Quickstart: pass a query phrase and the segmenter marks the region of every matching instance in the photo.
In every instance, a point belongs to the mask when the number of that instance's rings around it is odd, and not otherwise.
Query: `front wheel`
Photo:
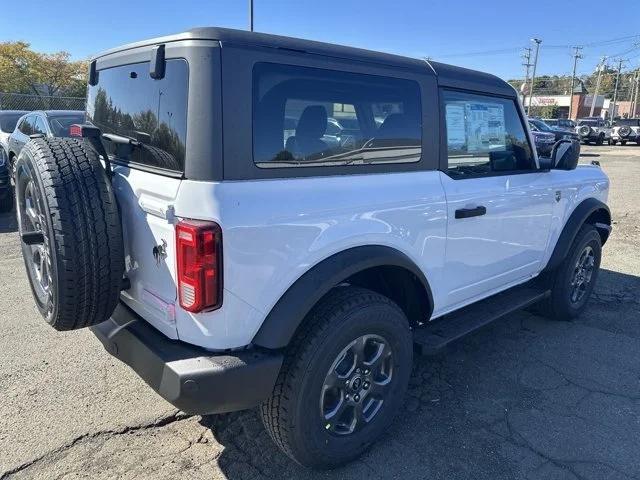
[[[322,469],[333,468],[355,459],[365,451],[385,432],[401,405],[408,385],[412,362],[412,337],[407,318],[397,305],[387,298],[371,291],[355,287],[337,287],[316,305],[288,348],[283,366],[271,397],[260,407],[263,423],[277,445],[291,458],[302,465]]]
[[[553,273],[550,279],[551,295],[544,306],[544,311],[549,317],[559,320],[566,320],[574,318],[581,314],[584,310],[595,285],[600,267],[602,246],[600,235],[592,225],[584,224],[576,236],[567,257]]]

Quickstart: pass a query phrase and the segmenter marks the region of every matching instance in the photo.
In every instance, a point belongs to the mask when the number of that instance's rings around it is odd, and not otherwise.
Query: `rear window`
[[[640,125],[640,120],[636,119],[618,119],[614,122],[616,126],[630,126],[634,127]]]
[[[8,133],[12,133],[14,130],[18,120],[25,114],[23,113],[17,113],[15,114],[0,114],[0,131]]]
[[[100,70],[97,85],[89,87],[87,106],[87,119],[101,129],[103,133],[115,134],[133,139],[139,142],[134,146],[104,141],[108,153],[118,160],[180,172],[184,170],[187,115],[188,81],[188,65],[184,59],[168,59],[166,63],[164,78],[157,80],[151,78],[149,72],[149,62],[126,65]]]
[[[70,137],[70,126],[74,124],[80,124],[85,122],[85,116],[84,112],[79,112],[75,114],[55,115],[49,115],[48,118],[50,127],[55,137]]]
[[[420,88],[416,82],[403,79],[350,73],[305,67],[260,63],[254,67],[253,132],[254,162],[260,168],[318,166],[416,162],[420,160],[422,130]]]

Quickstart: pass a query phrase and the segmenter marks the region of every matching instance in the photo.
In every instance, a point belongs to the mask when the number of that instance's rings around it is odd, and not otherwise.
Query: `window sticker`
[[[480,103],[465,103],[467,139],[467,152],[484,152],[501,147],[505,147],[506,143],[504,106],[500,104]]]
[[[462,149],[466,143],[465,109],[463,104],[450,103],[446,105],[446,115],[447,139],[449,148],[456,149]]]

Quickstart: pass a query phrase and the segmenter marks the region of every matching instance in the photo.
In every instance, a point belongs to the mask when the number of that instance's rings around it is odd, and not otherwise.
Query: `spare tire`
[[[118,303],[124,270],[124,254],[120,216],[111,184],[96,152],[82,139],[60,138],[31,139],[20,152],[15,170],[16,208],[23,256],[31,288],[38,308],[47,322],[57,330],[72,330],[97,324],[109,318]]]

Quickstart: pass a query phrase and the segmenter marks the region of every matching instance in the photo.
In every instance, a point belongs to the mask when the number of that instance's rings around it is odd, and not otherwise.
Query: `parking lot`
[[[20,254],[16,223],[11,215],[0,215],[0,329],[0,479],[145,478],[234,479],[257,478],[339,478],[528,479],[640,479],[640,221],[640,146],[583,147],[583,162],[598,159],[612,180],[610,200],[615,227],[605,250],[599,282],[587,313],[574,323],[551,322],[526,311],[514,314],[456,345],[438,358],[417,358],[404,408],[387,436],[362,459],[339,471],[315,473],[297,467],[272,444],[254,411],[210,417],[184,416],[155,394],[130,369],[108,355],[89,331],[58,333],[44,323],[34,307]]]

